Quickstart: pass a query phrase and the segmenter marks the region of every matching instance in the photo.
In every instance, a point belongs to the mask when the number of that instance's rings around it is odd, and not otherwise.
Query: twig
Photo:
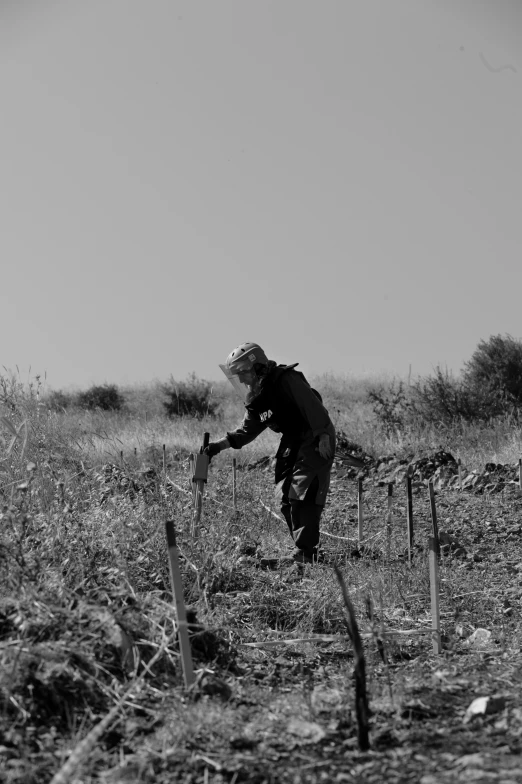
[[[290,638],[247,643],[237,643],[241,647],[259,648],[268,647],[275,647],[279,645],[288,645],[302,643],[322,643],[340,642],[353,639],[348,635],[319,635],[310,637],[296,638]],[[431,629],[395,630],[386,629],[386,636],[395,635],[431,634]],[[374,633],[370,632],[359,633],[360,638],[369,639],[374,638]]]
[[[356,540],[341,536],[332,534],[323,530],[321,530],[320,534],[325,536],[340,540],[347,541],[351,543],[355,546],[358,542]]]
[[[144,671],[129,687],[118,701],[109,712],[87,735],[83,740],[78,743],[71,753],[67,761],[53,777],[50,784],[70,784],[73,776],[80,763],[87,757],[99,739],[113,722],[118,718],[118,714],[128,700],[132,692],[143,680],[146,674],[161,654],[164,649],[160,649],[155,655],[148,665],[144,665]]]
[[[366,684],[366,673],[364,652],[353,606],[349,597],[343,577],[338,567],[334,565],[334,572],[339,583],[347,615],[346,619],[349,634],[354,650],[355,699],[355,705],[358,728],[358,741],[360,750],[365,751],[369,749],[369,714]]]
[[[321,536],[325,536],[341,540],[350,542],[355,546],[358,542],[355,540],[350,538],[332,534],[321,529]],[[282,522],[285,522],[282,517],[275,512],[267,505],[260,499],[260,503],[266,511],[267,511],[276,519]],[[378,532],[371,536],[360,542],[361,545],[375,538],[383,532]]]
[[[338,539],[352,543],[354,546],[358,544],[365,544],[383,534],[383,531],[379,531],[371,536],[370,536],[358,543],[357,540],[332,534],[321,529],[321,536],[325,535],[325,536],[333,538]]]
[[[190,491],[187,490],[176,483],[167,476],[166,478],[167,482],[171,485],[176,489],[181,492],[188,495],[191,495]]]
[[[264,508],[266,510],[275,518],[282,522],[285,522],[282,517],[281,517],[276,513],[268,506],[261,500],[260,499],[260,503]]]

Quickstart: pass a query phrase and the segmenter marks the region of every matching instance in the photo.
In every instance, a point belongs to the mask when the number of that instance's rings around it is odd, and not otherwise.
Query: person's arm
[[[262,432],[267,428],[267,424],[259,420],[259,418],[254,416],[247,409],[240,427],[227,433],[226,439],[231,447],[235,449],[239,449],[251,442]]]
[[[227,433],[226,437],[215,442],[210,443],[205,451],[211,458],[223,450],[230,448],[239,449],[251,442],[262,432],[266,429],[267,425],[256,418],[247,410],[240,427]]]

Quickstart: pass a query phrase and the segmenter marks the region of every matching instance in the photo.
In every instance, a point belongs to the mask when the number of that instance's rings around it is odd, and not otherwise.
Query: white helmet
[[[253,369],[256,364],[268,365],[268,359],[264,351],[257,343],[251,342],[245,342],[233,350],[226,359],[226,367],[232,375]]]
[[[260,386],[259,379],[255,371],[256,365],[268,366],[268,359],[264,351],[257,343],[251,342],[245,342],[233,350],[227,358],[225,365],[220,365],[221,369],[236,391],[245,403],[247,403],[254,399],[260,390]],[[241,378],[242,374],[246,374],[246,379]]]

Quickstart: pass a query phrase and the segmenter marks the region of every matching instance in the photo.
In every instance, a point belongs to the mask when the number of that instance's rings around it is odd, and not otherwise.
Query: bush
[[[509,335],[503,336],[492,336],[486,341],[480,342],[471,358],[465,365],[464,378],[467,385],[489,401],[489,406],[492,416],[501,413],[514,413],[518,415],[518,411],[522,408],[522,341],[515,339]]]
[[[387,436],[408,426],[431,425],[448,427],[460,422],[488,421],[505,413],[505,408],[499,407],[497,398],[484,387],[471,384],[466,377],[457,378],[449,371],[438,366],[433,375],[418,380],[406,389],[402,381],[396,386],[394,382],[390,387],[370,391],[368,397],[375,415]]]
[[[164,403],[165,411],[169,417],[186,415],[198,417],[215,415],[219,402],[212,398],[212,386],[211,382],[198,378],[194,372],[188,376],[187,381],[177,382],[172,379],[169,384],[164,386],[164,392],[168,398]]]
[[[455,378],[446,371],[437,368],[434,375],[415,384],[412,391],[412,410],[416,418],[428,422],[437,422],[448,425],[460,420],[485,422],[507,416],[518,418],[522,409],[522,342],[509,336],[497,335],[479,343],[471,358],[464,366],[463,372],[460,378]]]
[[[106,411],[111,411],[120,410],[125,402],[116,385],[104,384],[106,385],[94,385],[84,392],[79,393],[76,401],[78,406],[85,409],[100,409]]]
[[[488,399],[480,388],[475,388],[469,384],[465,378],[455,378],[447,369],[443,370],[440,366],[435,369],[434,375],[418,381],[413,384],[411,390],[411,402],[410,409],[412,418],[416,423],[421,422],[431,424],[450,425],[463,420],[468,422],[477,420],[490,419],[492,415]]]
[[[368,392],[368,399],[371,404],[374,413],[387,435],[402,429],[411,417],[411,406],[408,396],[407,390],[405,390],[403,382],[399,380],[398,384],[394,381],[387,387],[381,386]]]
[[[63,411],[75,404],[75,399],[73,395],[59,390],[53,390],[45,397],[44,404],[52,411],[57,411],[55,412]]]
[[[508,335],[504,337],[499,335],[490,337],[488,341],[481,341],[471,358],[466,364],[460,377],[456,377],[446,369],[436,368],[433,375],[418,380],[406,389],[402,382],[370,391],[368,399],[379,422],[387,435],[406,426],[426,424],[446,427],[461,422],[489,422],[504,416],[513,417],[518,420],[522,411],[522,342]]]

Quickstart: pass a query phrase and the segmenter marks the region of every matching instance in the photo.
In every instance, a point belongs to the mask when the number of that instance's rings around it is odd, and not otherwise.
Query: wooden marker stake
[[[358,544],[361,545],[363,538],[363,481],[361,477],[358,480]]]
[[[522,458],[519,458],[519,488],[522,492]]]
[[[439,589],[438,539],[434,537],[429,537],[429,564],[430,586],[432,624],[432,630],[433,652],[439,654],[442,652],[440,626]]]
[[[194,456],[191,452],[189,455],[189,466],[190,482],[190,486],[193,491],[193,486],[192,481],[194,470]]]
[[[186,614],[183,596],[183,589],[181,573],[179,563],[179,553],[176,541],[174,525],[173,521],[166,521],[166,532],[170,566],[171,584],[176,610],[178,631],[178,635],[182,666],[185,684],[187,688],[194,682],[194,674]]]
[[[122,449],[120,452],[120,462],[122,467],[124,466],[124,462],[123,451]]]
[[[237,513],[237,463],[236,458],[233,458],[232,463],[232,486],[233,504],[234,512]]]
[[[387,515],[387,522],[386,526],[387,534],[387,554],[388,564],[391,560],[391,546],[392,524],[392,517],[393,495],[393,483],[388,483],[388,492]]]
[[[165,479],[166,473],[166,469],[167,465],[166,460],[166,446],[167,445],[163,444],[162,449],[162,458],[163,474]]]
[[[203,443],[199,453],[195,457],[193,481],[195,489],[195,501],[192,525],[192,534],[196,539],[199,534],[199,526],[201,518],[203,501],[204,486],[207,480],[208,473],[209,459],[207,455],[202,452],[208,446],[209,440],[209,433],[205,433]]]
[[[459,457],[457,461],[458,469],[459,489],[462,490],[462,463],[460,458]]]
[[[408,561],[411,567],[413,556],[414,533],[413,524],[413,512],[412,489],[412,478],[409,471],[406,477],[407,507],[407,539]]]
[[[437,516],[435,498],[435,494],[434,490],[433,481],[430,480],[428,485],[429,489],[429,493],[431,513],[432,523],[433,535],[436,545],[436,549],[437,555],[439,558],[440,554],[439,536],[438,527]]]

